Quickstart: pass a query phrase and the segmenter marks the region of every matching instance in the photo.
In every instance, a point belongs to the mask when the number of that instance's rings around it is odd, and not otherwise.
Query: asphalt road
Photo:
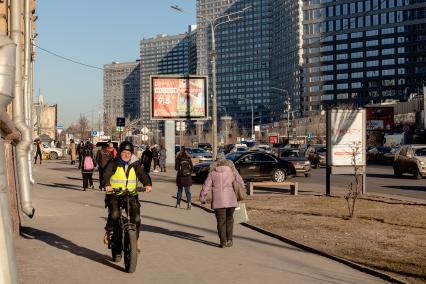
[[[398,198],[415,199],[426,201],[426,177],[418,181],[409,175],[405,175],[401,178],[394,178],[392,166],[386,165],[367,165],[367,171],[366,192],[372,194],[382,194],[393,195]],[[317,169],[312,169],[311,177],[306,178],[301,175],[291,180],[299,181],[299,192],[318,192],[325,193],[326,172],[324,167]],[[332,193],[343,193],[350,181],[351,176],[347,175],[331,175]]]

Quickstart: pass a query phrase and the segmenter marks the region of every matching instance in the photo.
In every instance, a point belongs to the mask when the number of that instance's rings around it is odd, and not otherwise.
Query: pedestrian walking
[[[70,155],[71,163],[72,165],[75,164],[77,152],[76,145],[73,139],[70,139],[69,153]]]
[[[145,172],[148,173],[150,172],[151,165],[153,157],[153,154],[151,150],[150,149],[149,145],[147,145],[145,150],[143,152],[141,157],[141,161],[143,165]]]
[[[178,154],[175,161],[175,169],[177,172],[176,180],[177,190],[177,201],[176,208],[180,208],[181,199],[183,190],[185,191],[187,202],[187,210],[191,210],[191,194],[190,189],[192,185],[192,179],[191,175],[193,166],[191,159],[183,146],[182,149]]]
[[[36,149],[35,161],[34,164],[38,163],[37,162],[37,158],[38,156],[40,160],[40,164],[42,164],[42,152],[41,147],[42,149],[42,144],[40,140],[41,139],[36,139],[35,143]]]
[[[99,187],[100,191],[105,189],[105,180],[104,175],[105,169],[110,161],[113,159],[113,143],[102,144],[102,149],[96,153],[96,164],[98,165],[99,177],[99,183],[100,183]]]
[[[82,166],[82,160],[84,148],[85,145],[83,141],[80,141],[77,147],[77,152],[78,156],[79,164],[78,168],[80,169]]]
[[[217,222],[217,228],[220,241],[220,246],[221,248],[233,246],[233,225],[234,221],[233,216],[235,209],[238,205],[237,199],[232,184],[235,180],[243,189],[245,186],[243,181],[232,161],[226,160],[223,153],[217,153],[217,160],[211,165],[209,173],[200,193],[199,199],[204,204],[206,201],[208,193],[212,191],[212,209],[214,210]]]
[[[82,166],[81,166],[83,182],[83,191],[86,191],[87,188],[93,189],[94,188],[93,183],[93,172],[96,166],[96,163],[93,156],[92,145],[89,143],[85,143],[87,144],[83,147],[82,154]]]
[[[152,149],[153,158],[154,164],[153,172],[158,172],[157,169],[156,169],[159,164],[159,150],[157,146],[158,145],[154,145]]]
[[[162,172],[166,172],[166,160],[167,156],[166,154],[166,150],[163,145],[160,146],[159,157],[159,161],[160,171]]]

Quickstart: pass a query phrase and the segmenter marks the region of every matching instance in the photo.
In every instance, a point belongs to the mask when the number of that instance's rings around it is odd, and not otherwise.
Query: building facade
[[[124,117],[132,119],[136,119],[140,117],[140,60],[135,60],[137,61],[124,63],[114,62],[111,64],[104,64],[104,95],[103,99],[104,111],[104,125],[110,125],[115,126],[116,117]]]
[[[303,60],[303,113],[308,115],[319,112],[328,106],[343,105],[358,107],[370,103],[377,103],[388,99],[407,100],[411,93],[417,93],[422,86],[426,78],[426,2],[417,0],[360,0],[356,1],[340,0],[304,0],[303,5]]]
[[[218,118],[227,114],[232,116],[247,133],[251,133],[252,109],[253,105],[253,119],[255,124],[269,122],[274,109],[270,89],[270,72],[272,35],[271,0],[247,0],[243,1],[237,0],[197,0],[197,24],[198,28],[197,37],[197,73],[201,75],[208,75],[211,79],[211,28],[206,18],[211,20],[218,24],[215,30],[217,73],[217,92]],[[226,18],[219,19],[222,16],[246,9],[241,15],[241,19],[221,24]]]
[[[196,57],[195,26],[190,26],[188,32],[184,34],[170,36],[164,35],[159,35],[154,38],[150,38],[141,40],[140,45],[141,69],[140,67],[140,95],[141,105],[140,103],[141,124],[146,127],[154,134],[155,131],[162,128],[161,122],[150,119],[150,75],[166,75],[166,74],[181,75],[196,74]]]

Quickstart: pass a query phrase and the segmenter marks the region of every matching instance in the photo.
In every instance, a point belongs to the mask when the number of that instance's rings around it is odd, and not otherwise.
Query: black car
[[[282,182],[286,180],[288,176],[296,176],[296,171],[293,164],[280,158],[268,153],[257,151],[249,151],[247,152],[239,152],[227,154],[226,159],[233,161],[238,171],[244,180],[272,180],[275,182]],[[193,173],[192,175],[195,180],[202,182],[206,179],[209,171],[211,162],[194,164],[193,169]]]

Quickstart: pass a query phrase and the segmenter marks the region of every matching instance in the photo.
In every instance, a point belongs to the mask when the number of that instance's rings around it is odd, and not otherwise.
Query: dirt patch
[[[426,283],[426,204],[416,204],[378,197],[365,198],[358,200],[355,218],[347,219],[347,210],[345,198],[339,196],[330,197],[298,195],[300,196],[281,195],[279,196],[260,196],[250,197],[245,200],[250,219],[249,223],[290,239],[333,255],[341,257],[376,269],[405,280],[410,283]]]

